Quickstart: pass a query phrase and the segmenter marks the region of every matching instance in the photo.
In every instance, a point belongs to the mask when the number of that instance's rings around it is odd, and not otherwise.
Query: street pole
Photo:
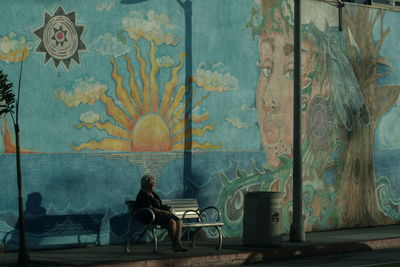
[[[183,173],[184,181],[184,195],[191,194],[185,186],[187,183],[187,179],[191,177],[192,165],[192,100],[193,96],[192,87],[192,75],[193,77],[192,68],[192,0],[177,0],[178,4],[183,8],[185,17],[185,73],[186,71],[185,80],[186,84],[185,103],[185,113],[184,118],[185,122],[184,151],[184,168]]]
[[[20,141],[19,134],[20,130],[19,125],[19,106],[21,95],[20,96],[23,65],[25,56],[23,52],[22,56],[20,68],[18,90],[17,94],[16,107],[16,118],[14,123],[14,127],[16,146],[16,159],[17,173],[18,195],[18,210],[19,220],[18,224],[19,236],[18,265],[26,267],[29,266],[30,260],[28,252],[26,247],[25,228],[24,208],[23,201],[23,188],[21,164],[20,155]]]
[[[294,101],[293,108],[294,106],[293,115],[293,203],[292,224],[290,228],[290,242],[305,242],[305,232],[302,208],[303,201],[302,196],[302,168],[301,145],[301,0],[294,0]]]

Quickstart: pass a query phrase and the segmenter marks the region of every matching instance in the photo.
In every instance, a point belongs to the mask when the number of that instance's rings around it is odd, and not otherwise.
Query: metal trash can
[[[269,245],[280,245],[283,232],[282,229],[282,210],[281,201],[283,197],[283,193],[279,192],[247,192],[245,195],[244,205],[243,228],[243,244],[246,245],[260,246]]]

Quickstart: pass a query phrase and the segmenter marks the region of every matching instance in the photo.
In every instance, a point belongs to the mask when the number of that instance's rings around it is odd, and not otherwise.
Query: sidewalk
[[[33,267],[40,266],[124,266],[203,266],[232,266],[305,256],[325,255],[330,254],[400,247],[400,225],[389,226],[307,233],[306,237],[307,241],[303,243],[289,243],[286,235],[280,247],[252,247],[242,246],[242,239],[224,239],[222,251],[216,250],[217,240],[198,241],[198,246],[193,248],[189,247],[187,252],[179,253],[172,252],[169,242],[162,242],[159,246],[159,254],[154,254],[152,244],[132,244],[130,253],[124,253],[124,246],[106,246],[56,250],[34,251],[30,253]],[[17,253],[2,253],[0,257],[0,266],[16,266]]]

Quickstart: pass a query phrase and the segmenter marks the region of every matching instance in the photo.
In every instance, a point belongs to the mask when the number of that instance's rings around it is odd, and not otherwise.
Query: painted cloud
[[[116,4],[116,0],[111,1],[103,2],[96,4],[96,10],[98,11],[109,10],[115,6]]]
[[[159,66],[162,67],[169,67],[173,65],[174,64],[174,60],[169,56],[163,56],[156,59],[156,60]]]
[[[256,109],[254,108],[248,107],[247,105],[243,105],[238,109],[237,109],[229,111],[227,117],[225,117],[225,120],[230,123],[233,127],[243,129],[247,129],[255,125],[257,121],[257,116]]]
[[[236,77],[231,74],[227,71],[225,66],[221,63],[215,64],[211,66],[203,62],[199,64],[194,77],[194,81],[198,86],[203,87],[206,91],[210,91],[223,92],[230,90],[237,90],[239,87],[239,82]]]
[[[206,108],[200,105],[202,104],[196,105],[195,103],[195,105],[192,112],[192,118],[193,122],[200,123],[205,121],[208,120],[209,116],[209,112],[205,109]],[[205,99],[200,100],[200,102],[202,102],[207,98],[203,98]],[[199,103],[198,101],[197,103]]]
[[[123,28],[134,41],[138,41],[139,39],[143,38],[150,41],[154,41],[158,45],[164,44],[171,45],[176,45],[178,41],[175,36],[176,26],[169,22],[169,17],[165,14],[156,14],[153,10],[149,10],[145,15],[142,11],[131,11],[128,17],[123,18],[122,21]]]
[[[131,50],[129,47],[121,43],[118,39],[114,37],[109,33],[106,34],[99,37],[91,44],[91,48],[99,52],[104,56],[108,56],[110,55],[116,57],[124,55],[130,52]]]
[[[91,78],[83,81],[78,82],[78,83],[75,87],[75,92],[68,91],[64,88],[59,88],[54,91],[55,95],[59,100],[63,101],[67,108],[72,108],[77,106],[81,104],[92,104],[96,101],[100,99],[100,97],[104,94],[107,89],[107,86],[100,83]]]
[[[85,123],[94,123],[100,120],[100,115],[95,112],[91,110],[88,111],[80,115],[80,120]]]
[[[17,38],[16,34],[12,32],[7,36],[0,37],[0,60],[4,61],[7,63],[11,63],[9,62],[15,63],[20,62],[24,53],[25,56],[25,60],[29,55],[29,53],[32,48],[32,44],[28,41],[27,41],[25,37],[21,37]]]

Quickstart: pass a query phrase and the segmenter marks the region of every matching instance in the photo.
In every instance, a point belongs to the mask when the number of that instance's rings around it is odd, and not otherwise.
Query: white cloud
[[[199,106],[195,106],[192,111],[192,118],[193,122],[198,123],[200,123],[206,121],[209,117],[209,113],[206,108],[201,105],[197,105]]]
[[[116,4],[116,0],[111,1],[103,2],[96,4],[96,10],[98,11],[109,10],[115,6]]]
[[[248,107],[247,105],[243,105],[238,109],[232,110],[228,112],[228,114],[225,118],[226,121],[230,123],[233,127],[243,129],[247,129],[254,126],[256,124],[257,120],[257,113],[255,108]]]
[[[113,37],[110,33],[106,33],[106,34],[99,37],[91,44],[91,48],[99,52],[104,56],[106,56],[110,55],[116,57],[124,55],[130,52],[131,50],[129,47],[121,43],[117,38]]]
[[[100,120],[100,115],[95,112],[91,110],[88,111],[80,115],[80,120],[85,123],[94,123]]]
[[[64,88],[58,88],[54,90],[55,97],[64,102],[65,106],[68,108],[72,108],[77,106],[81,104],[92,104],[96,101],[100,99],[101,95],[107,90],[107,86],[95,81],[92,77],[85,80],[77,82],[74,92],[68,91]]]
[[[165,14],[156,14],[153,10],[149,10],[145,15],[142,11],[131,11],[128,17],[123,18],[122,21],[123,28],[134,41],[137,41],[142,38],[153,41],[158,45],[163,44],[172,45],[176,45],[178,41],[175,36],[175,34],[177,27],[169,22],[169,17]]]
[[[159,66],[162,67],[169,67],[173,65],[174,64],[174,60],[169,56],[163,56],[156,59],[156,60]]]
[[[216,64],[214,65],[210,65],[203,62],[199,64],[195,74],[194,82],[201,87],[203,87],[206,91],[210,91],[223,92],[230,90],[237,90],[239,87],[239,82],[236,77],[231,74],[232,73],[227,72],[226,67],[221,63]]]
[[[16,63],[17,62],[21,61],[22,55],[24,52],[25,58],[29,55],[29,52],[32,48],[32,43],[22,36],[18,39],[16,33],[12,32],[7,36],[0,37],[0,60],[7,62],[7,63],[12,62]]]

